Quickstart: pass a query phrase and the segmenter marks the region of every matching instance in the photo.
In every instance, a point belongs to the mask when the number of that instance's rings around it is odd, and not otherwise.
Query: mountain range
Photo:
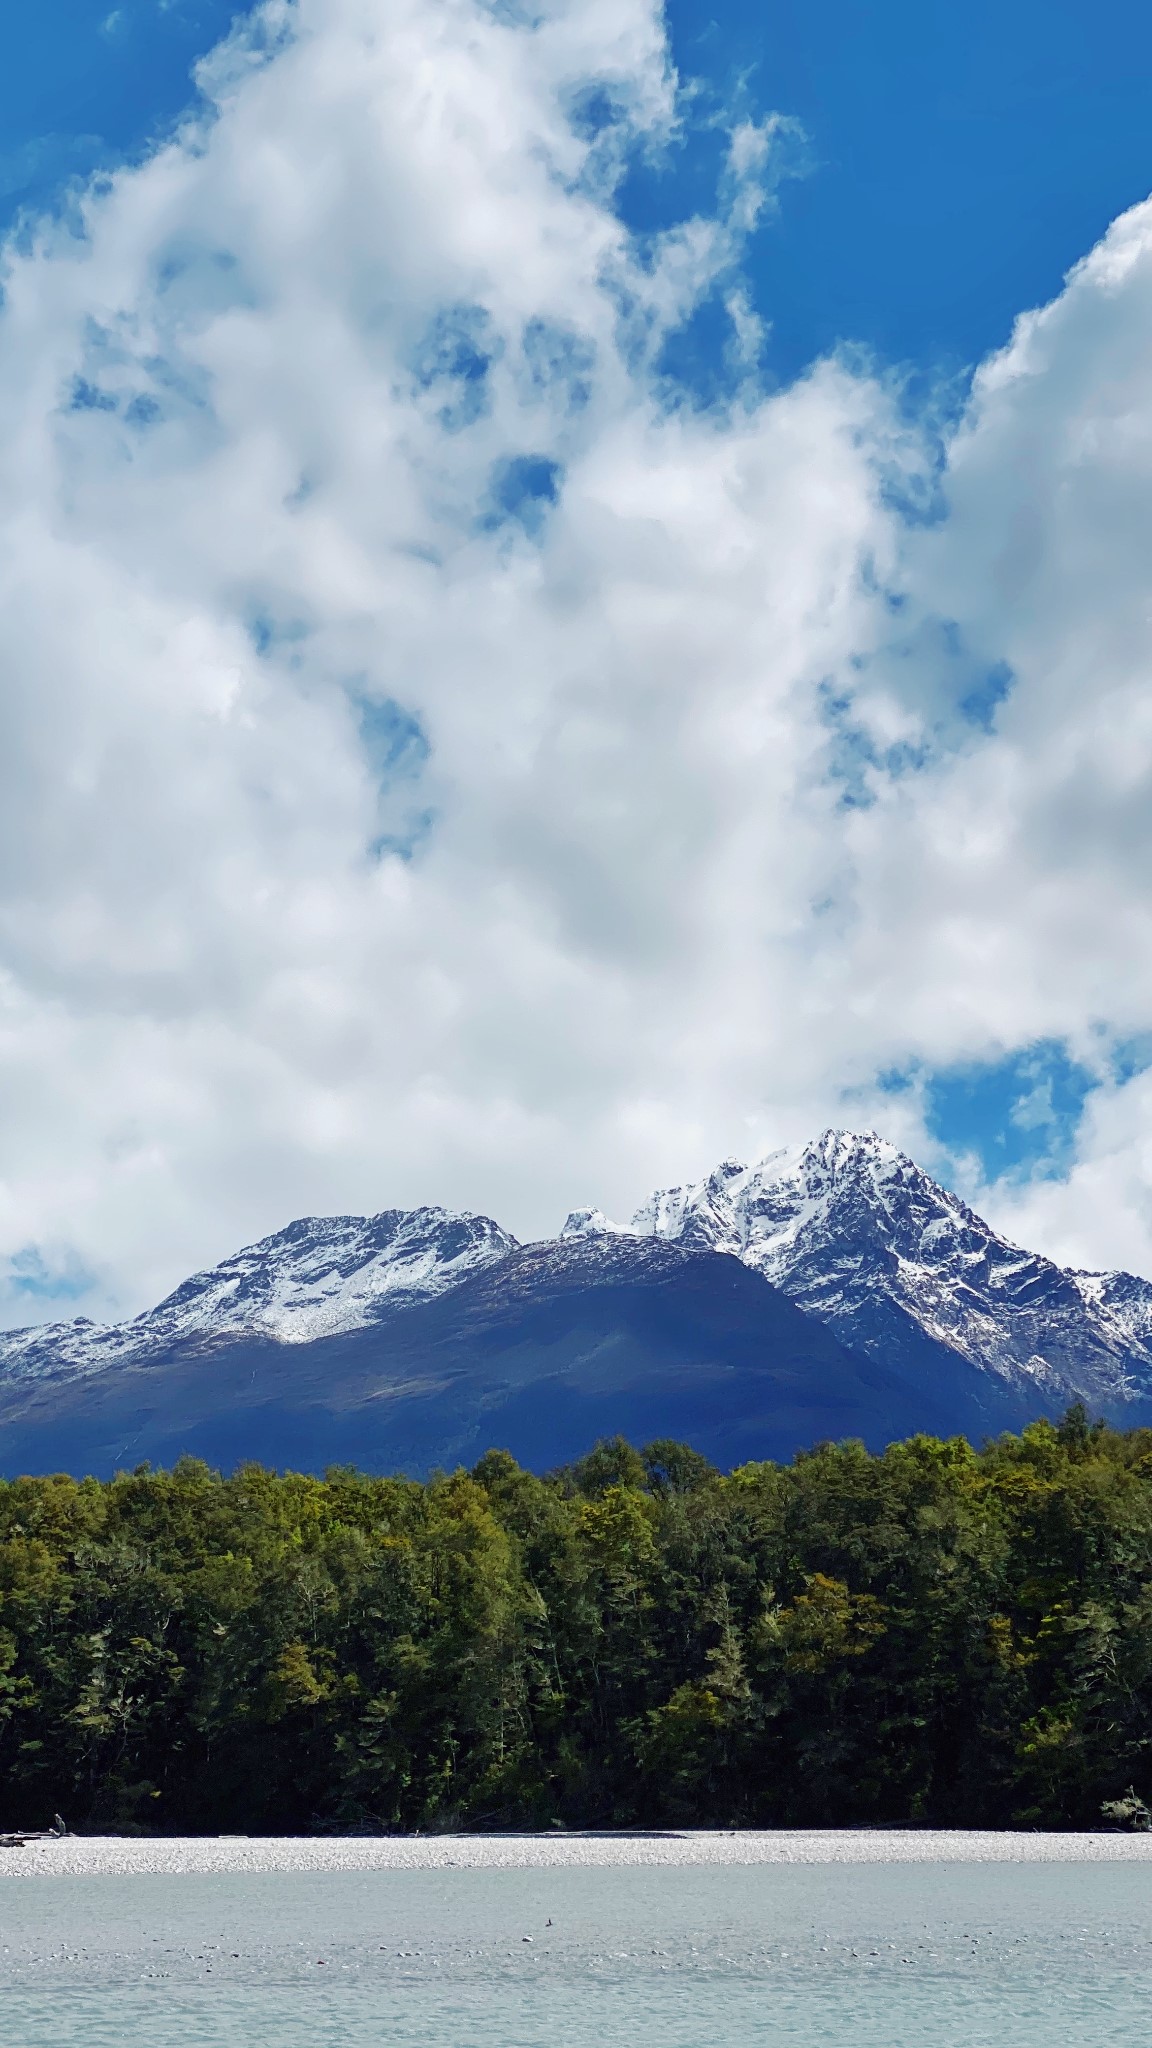
[[[415,1473],[472,1460],[496,1444],[538,1470],[573,1459],[603,1435],[682,1438],[726,1467],[752,1457],[784,1457],[819,1440],[858,1435],[873,1449],[916,1430],[981,1438],[1078,1401],[1126,1424],[1152,1419],[1152,1284],[1132,1274],[1070,1270],[1011,1245],[895,1147],[873,1134],[827,1131],[811,1144],[774,1153],[750,1168],[727,1160],[700,1182],[655,1193],[623,1226],[591,1208],[572,1214],[557,1239],[523,1245],[490,1218],[425,1207],[369,1217],[303,1218],[184,1283],[156,1308],[114,1326],[79,1319],[0,1333],[0,1472],[60,1470],[97,1474],[192,1453],[229,1467],[246,1458],[313,1471],[334,1463]]]

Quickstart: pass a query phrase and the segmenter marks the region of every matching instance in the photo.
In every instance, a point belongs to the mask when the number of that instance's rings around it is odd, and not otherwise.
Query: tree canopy
[[[225,1477],[190,1459],[165,1473],[142,1468],[106,1483],[56,1476],[0,1482],[0,1825],[37,1827],[59,1810],[76,1829],[193,1833],[661,1825],[1098,1825],[1102,1803],[1152,1791],[1152,1432],[1107,1430],[1078,1411],[986,1445],[916,1436],[875,1456],[851,1441],[721,1475],[686,1445],[601,1443],[577,1466],[540,1478],[493,1450],[474,1468],[418,1482],[333,1469],[322,1479],[246,1465]]]

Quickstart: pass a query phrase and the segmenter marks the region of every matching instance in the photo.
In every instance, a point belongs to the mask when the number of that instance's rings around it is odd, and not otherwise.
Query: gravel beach
[[[497,1869],[792,1864],[1026,1863],[1030,1864],[1152,1862],[1152,1835],[908,1830],[702,1832],[609,1835],[532,1835],[342,1838],[175,1838],[68,1837],[0,1849],[0,1877],[204,1875],[379,1870]]]

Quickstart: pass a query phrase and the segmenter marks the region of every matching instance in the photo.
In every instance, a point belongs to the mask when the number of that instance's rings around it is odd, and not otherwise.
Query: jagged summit
[[[828,1129],[809,1144],[773,1152],[749,1168],[728,1159],[696,1184],[658,1191],[636,1212],[629,1229],[733,1253],[831,1326],[842,1340],[881,1358],[924,1336],[1010,1382],[1101,1400],[1121,1399],[1152,1384],[1152,1285],[1132,1275],[1075,1273],[1011,1244],[896,1147],[876,1134]]]
[[[138,1362],[163,1355],[177,1345],[225,1342],[243,1336],[265,1337],[284,1344],[301,1344],[368,1326],[387,1307],[428,1300],[456,1286],[470,1274],[506,1258],[519,1242],[488,1217],[425,1207],[412,1211],[388,1210],[374,1216],[306,1217],[238,1252],[218,1266],[190,1277],[155,1308],[115,1326],[100,1326],[83,1319],[10,1332],[0,1337],[0,1372],[38,1378],[54,1372],[91,1372],[127,1359]]]
[[[923,1230],[927,1228],[939,1241],[948,1231],[975,1231],[982,1246],[996,1236],[959,1198],[942,1188],[907,1155],[875,1133],[829,1129],[807,1144],[773,1150],[752,1166],[726,1159],[698,1183],[654,1192],[635,1214],[628,1227],[643,1234],[690,1236],[734,1252],[758,1265],[783,1257],[813,1223],[854,1232],[867,1218],[904,1255],[923,1250]],[[1028,1257],[1009,1247],[1014,1257]]]
[[[585,1207],[569,1213],[561,1232],[561,1240],[566,1240],[608,1234],[621,1235],[634,1234],[629,1226],[616,1224],[607,1218],[603,1211],[595,1207]]]
[[[85,1378],[118,1366],[163,1368],[168,1360],[255,1342],[279,1351],[375,1331],[382,1345],[394,1343],[398,1317],[491,1273],[481,1317],[532,1317],[545,1294],[649,1283],[669,1262],[653,1261],[653,1238],[679,1254],[727,1255],[712,1277],[720,1295],[732,1286],[728,1259],[736,1259],[825,1325],[846,1350],[925,1388],[967,1373],[1024,1412],[1053,1412],[1074,1397],[1115,1414],[1152,1395],[1152,1284],[1130,1274],[1068,1271],[1011,1243],[878,1133],[829,1129],[807,1144],[776,1150],[752,1165],[726,1159],[699,1181],[654,1192],[625,1225],[592,1207],[572,1212],[559,1238],[523,1248],[491,1218],[430,1207],[366,1217],[305,1217],[186,1281],[153,1310],[110,1328],[79,1320],[0,1335],[0,1384]]]
[[[425,1207],[413,1211],[389,1210],[371,1217],[302,1218],[213,1268],[188,1280],[151,1314],[175,1334],[189,1328],[222,1327],[255,1330],[284,1342],[297,1343],[370,1322],[377,1306],[388,1298],[429,1299],[459,1283],[467,1274],[505,1258],[519,1242],[488,1217]]]

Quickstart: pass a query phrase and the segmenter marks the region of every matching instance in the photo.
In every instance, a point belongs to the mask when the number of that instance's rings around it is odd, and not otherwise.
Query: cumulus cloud
[[[902,587],[916,609],[909,642],[878,660],[876,690],[912,724],[922,754],[916,774],[876,774],[876,804],[855,819],[853,854],[863,905],[852,975],[903,1018],[907,1053],[982,1058],[1037,1041],[1062,1041],[1095,1081],[1068,1181],[981,1192],[1008,1226],[1069,1258],[1150,1267],[1147,1036],[1152,1003],[1152,376],[1146,344],[1152,304],[1152,203],[1129,211],[1074,272],[1056,302],[1021,319],[1008,347],[979,370],[966,416],[949,444],[940,519],[905,545]],[[953,728],[966,696],[977,709],[966,741]],[[992,675],[997,699],[984,717],[978,682]],[[947,630],[927,637],[929,619]]]
[[[741,241],[780,181],[788,124],[738,125],[714,213],[642,242],[623,229],[614,195],[632,154],[672,145],[685,114],[651,0],[555,0],[524,18],[468,0],[275,0],[204,68],[206,113],[148,163],[97,183],[79,214],[8,250],[0,334],[0,1114],[0,1256],[9,1260],[9,1321],[49,1312],[52,1294],[125,1309],[292,1214],[435,1201],[487,1209],[524,1234],[550,1231],[581,1198],[623,1210],[653,1183],[809,1130],[850,1106],[923,1147],[922,1097],[877,1093],[877,1074],[1064,1036],[1107,1066],[1108,1048],[1148,1024],[1144,826],[1148,376],[1141,363],[1152,222],[1132,215],[978,380],[928,524],[934,448],[888,379],[833,361],[776,393],[748,383],[758,330],[740,276]],[[735,374],[728,402],[704,410],[668,388],[663,344],[709,294],[730,307]],[[1132,1148],[1103,1172],[1118,1216],[1140,1178]],[[1084,1243],[1085,1205],[1028,1222]]]

